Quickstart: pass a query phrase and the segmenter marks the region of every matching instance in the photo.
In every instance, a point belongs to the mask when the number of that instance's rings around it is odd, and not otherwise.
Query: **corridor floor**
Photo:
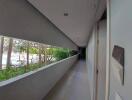
[[[86,65],[85,61],[78,61],[64,76],[56,85],[43,100],[90,100],[90,93],[88,81],[88,74],[87,72]]]

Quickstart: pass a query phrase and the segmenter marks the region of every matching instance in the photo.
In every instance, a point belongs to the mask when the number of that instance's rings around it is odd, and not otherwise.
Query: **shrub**
[[[56,59],[57,61],[60,60],[64,59],[70,56],[70,54],[69,49],[58,48],[54,48],[54,52],[53,55]]]

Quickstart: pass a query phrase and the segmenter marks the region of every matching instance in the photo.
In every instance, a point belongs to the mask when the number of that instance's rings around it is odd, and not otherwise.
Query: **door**
[[[107,39],[106,34],[107,32],[106,27],[107,29],[106,25],[106,21],[104,20],[102,21],[98,24],[97,33],[97,53],[96,57],[97,55],[96,59],[97,57],[96,62],[96,100],[105,100],[105,94],[106,78],[106,37]]]

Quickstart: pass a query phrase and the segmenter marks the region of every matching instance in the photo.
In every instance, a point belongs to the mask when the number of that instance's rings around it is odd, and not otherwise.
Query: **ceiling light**
[[[64,13],[64,16],[68,16],[69,14],[68,13]]]

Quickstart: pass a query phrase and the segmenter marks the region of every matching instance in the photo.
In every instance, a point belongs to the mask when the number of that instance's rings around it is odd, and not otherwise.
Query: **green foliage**
[[[13,48],[10,48],[13,50],[9,50],[12,52],[19,53],[19,59],[15,58],[15,60],[18,60],[23,63],[23,65],[22,63],[19,67],[15,68],[11,66],[14,66],[10,64],[7,66],[6,64],[6,69],[0,70],[0,81],[6,80],[11,78],[25,73],[36,69],[45,65],[44,63],[50,63],[54,61],[54,58],[58,61],[66,58],[72,55],[74,55],[74,52],[72,52],[68,49],[63,48],[59,48],[47,45],[34,42],[24,40],[16,39],[13,38],[13,44],[11,44]],[[27,65],[29,66],[24,65],[23,61],[25,62],[28,60],[26,59],[25,61],[25,54],[24,57],[23,56],[21,57],[21,55],[22,55],[26,53],[27,53],[27,58],[30,58],[30,54],[32,55],[32,59],[31,60],[33,61],[34,54],[33,56],[34,53],[36,57],[36,54],[38,54],[36,58],[37,59],[39,59],[39,60],[38,63],[32,64],[32,62],[28,64]],[[3,48],[5,54],[9,49],[9,39],[8,37],[4,37],[4,41]],[[44,64],[40,64],[41,61]],[[10,59],[11,61],[11,56],[9,57]],[[21,61],[21,58],[23,57],[23,58]],[[40,59],[38,58],[42,58]]]
[[[8,69],[0,70],[0,81],[6,80],[11,78],[25,73],[28,72],[32,71],[40,67],[44,66],[44,64],[41,64],[41,65],[37,63],[35,64],[29,64],[31,65],[27,67],[27,66],[18,67],[18,68],[7,67],[7,68]]]
[[[32,54],[38,54],[39,52],[39,50],[38,49],[34,47],[30,47],[29,49],[29,53]]]
[[[16,68],[8,67],[8,68],[0,71],[0,81],[4,80],[9,79],[16,76],[24,73],[24,67]]]
[[[0,81],[6,80],[11,78],[25,73],[28,72],[32,71],[36,69],[45,65],[46,64],[42,64],[36,63],[35,64],[31,64],[28,66],[21,66],[17,68],[9,67],[5,68],[7,69],[0,70]],[[47,54],[49,55],[53,55],[57,61],[60,60],[64,59],[70,56],[70,52],[72,52],[68,49],[58,48],[49,48],[47,49],[46,50]],[[31,54],[37,54],[39,52],[37,48],[32,47],[32,48],[29,49]],[[23,50],[21,52],[25,51],[25,48],[24,47],[20,49]]]
[[[53,51],[53,55],[56,59],[57,60],[61,60],[66,58],[70,56],[70,50],[69,49],[59,48],[54,48]]]
[[[19,48],[20,52],[25,52],[26,51],[26,47],[22,46],[17,47]]]
[[[52,55],[53,53],[53,48],[48,48],[47,50],[46,48],[47,55]]]

